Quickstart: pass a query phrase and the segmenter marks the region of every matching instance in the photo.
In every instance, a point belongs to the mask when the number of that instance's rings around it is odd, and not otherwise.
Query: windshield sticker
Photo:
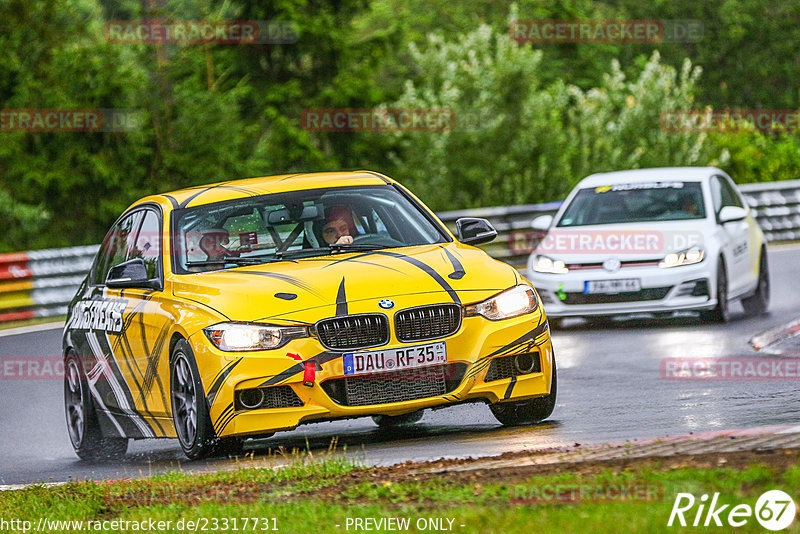
[[[594,191],[599,194],[611,191],[652,190],[653,189],[683,189],[685,183],[681,182],[642,182],[640,183],[635,183],[617,184],[601,186],[596,187]]]

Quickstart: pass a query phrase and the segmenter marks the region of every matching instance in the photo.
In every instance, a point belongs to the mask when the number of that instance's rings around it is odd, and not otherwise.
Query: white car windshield
[[[705,218],[705,210],[701,186],[700,182],[669,182],[620,183],[581,189],[572,200],[556,226],[566,227],[635,222],[690,220]]]

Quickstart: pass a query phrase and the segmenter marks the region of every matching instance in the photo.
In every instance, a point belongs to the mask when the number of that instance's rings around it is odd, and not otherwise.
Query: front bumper
[[[715,273],[709,267],[710,263],[706,260],[698,264],[664,269],[655,266],[635,267],[625,267],[613,273],[600,269],[571,271],[565,274],[545,274],[529,271],[527,277],[536,288],[550,317],[571,317],[633,314],[638,313],[662,313],[689,310],[706,310],[714,308],[717,304],[715,291],[716,283]],[[640,279],[642,292],[632,293],[587,295],[583,293],[585,281],[632,279]]]
[[[256,436],[293,428],[302,423],[342,418],[376,415],[399,415],[426,408],[472,401],[498,402],[543,396],[549,393],[553,363],[553,352],[546,319],[541,304],[535,312],[516,318],[493,322],[480,317],[464,317],[459,332],[439,340],[446,343],[448,364],[463,371],[445,394],[411,400],[354,406],[343,405],[335,400],[323,387],[326,381],[344,378],[342,354],[328,351],[314,338],[297,339],[277,350],[245,353],[222,352],[212,345],[201,332],[190,338],[206,392],[212,423],[218,436]],[[294,399],[291,406],[245,409],[236,400],[236,393],[247,388],[284,388],[277,397]],[[494,360],[520,354],[531,354],[538,357],[539,364],[534,371],[507,378],[498,378],[496,368],[490,382],[485,380]],[[315,380],[312,386],[303,385],[306,360],[315,362]],[[392,339],[384,348],[425,344],[429,341],[403,343]],[[372,375],[359,375],[360,380]]]

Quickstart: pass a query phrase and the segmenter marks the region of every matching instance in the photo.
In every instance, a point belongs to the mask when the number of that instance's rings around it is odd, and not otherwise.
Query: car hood
[[[694,245],[702,246],[709,229],[709,223],[705,220],[695,220],[610,224],[551,228],[534,249],[534,254],[541,254],[570,263],[582,263],[600,261],[610,258],[614,258],[624,261],[649,260],[663,258],[666,254],[683,250]]]
[[[521,278],[512,267],[491,258],[482,250],[458,243],[450,243],[341,254],[177,276],[172,281],[172,289],[175,296],[204,304],[237,321],[313,322],[321,318],[348,313],[381,312],[378,303],[383,299],[395,299],[397,309],[421,304],[453,302],[461,304],[477,302],[521,282]]]

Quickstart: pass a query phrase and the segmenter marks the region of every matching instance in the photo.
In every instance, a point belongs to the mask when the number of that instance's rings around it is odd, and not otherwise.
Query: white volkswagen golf
[[[564,317],[593,317],[640,313],[666,314],[686,310],[699,311],[705,320],[725,323],[729,317],[729,303],[740,299],[747,313],[756,314],[766,312],[769,299],[769,279],[764,238],[744,199],[726,173],[714,167],[684,167],[633,170],[591,175],[577,184],[555,216],[545,215],[533,220],[533,229],[546,232],[528,260],[528,278],[536,287],[553,323]]]

